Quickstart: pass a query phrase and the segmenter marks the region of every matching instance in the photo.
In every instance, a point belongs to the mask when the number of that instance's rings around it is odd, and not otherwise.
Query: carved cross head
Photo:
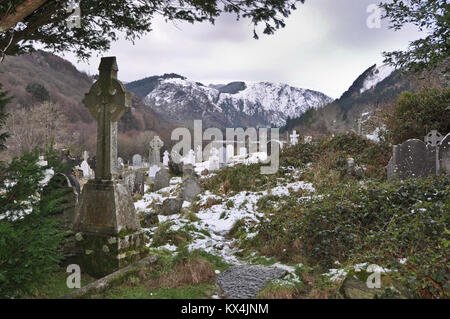
[[[443,136],[436,130],[432,130],[425,136],[424,141],[427,144],[431,144],[432,146],[436,146],[440,144],[443,139]]]
[[[150,148],[153,150],[158,150],[164,146],[164,145],[163,141],[158,137],[160,136],[155,136],[150,143]]]
[[[99,69],[99,78],[92,86],[90,90],[86,95],[83,102],[89,109],[94,118],[98,120],[102,107],[106,108],[107,117],[109,121],[116,122],[123,116],[127,108],[131,106],[131,94],[125,90],[125,88],[121,82],[117,80],[118,67],[115,57],[102,57]]]

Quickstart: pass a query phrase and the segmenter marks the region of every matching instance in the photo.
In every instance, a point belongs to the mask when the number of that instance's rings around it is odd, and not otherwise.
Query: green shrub
[[[400,95],[395,106],[394,110],[385,116],[389,132],[387,137],[392,143],[397,144],[403,143],[407,139],[415,138],[422,139],[431,130],[437,130],[442,134],[446,134],[450,132],[450,111],[445,109],[450,105],[450,88],[441,89],[435,88],[426,88],[416,93],[404,92]]]
[[[449,238],[448,233],[450,218],[450,177],[441,177],[422,180],[409,180],[404,182],[384,183],[375,182],[362,186],[357,184],[347,188],[336,189],[317,201],[313,202],[303,210],[301,223],[298,229],[303,243],[302,254],[309,259],[310,263],[317,263],[327,268],[336,260],[343,262],[356,262],[362,260],[372,263],[382,263],[399,268],[398,260],[405,257],[409,259],[409,269],[403,267],[407,274],[403,278],[415,277],[414,283],[408,283],[418,290],[418,282],[422,281],[420,286],[433,288],[433,292],[427,291],[431,296],[444,296],[450,275],[448,267],[448,249],[444,244]]]
[[[57,190],[48,190],[44,200],[42,196],[43,190],[40,183],[44,176],[44,171],[50,167],[42,167],[37,164],[38,152],[26,154],[19,158],[15,158],[9,166],[3,163],[0,164],[0,280],[0,298],[12,298],[19,297],[25,294],[32,294],[35,289],[46,282],[53,271],[57,269],[61,256],[59,249],[62,233],[58,230],[59,224],[52,214],[61,211],[61,205],[64,199]],[[50,158],[49,163],[55,159],[55,153]],[[59,171],[55,168],[55,172]]]

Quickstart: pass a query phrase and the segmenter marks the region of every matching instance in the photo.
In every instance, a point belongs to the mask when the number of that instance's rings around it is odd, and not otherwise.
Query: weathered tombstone
[[[197,176],[195,174],[194,166],[191,164],[186,164],[188,165],[183,165],[183,180],[189,177],[193,177]]]
[[[133,188],[133,193],[144,195],[145,183],[145,175],[144,171],[140,170],[138,170],[134,172],[136,176]]]
[[[431,146],[436,147],[436,154],[435,152],[436,160],[436,175],[439,175],[440,169],[439,151],[439,147],[438,147],[443,139],[443,137],[438,131],[434,130],[431,130],[424,138],[424,142],[428,145],[426,146],[431,145]]]
[[[440,170],[444,172],[445,174],[450,175],[450,133],[444,137],[440,143],[439,152],[439,164]]]
[[[154,137],[150,143],[150,149],[151,147],[150,154],[150,159],[149,157],[150,166],[155,165],[159,166],[161,165],[160,154],[160,150],[164,145],[163,141],[161,140],[159,136],[154,136]]]
[[[183,173],[183,163],[179,154],[174,151],[172,151],[170,156],[169,165],[169,169],[171,173],[177,176],[182,175]]]
[[[172,198],[166,198],[163,202],[162,207],[162,211],[163,215],[171,215],[180,213],[181,207],[182,209],[183,200],[180,198],[176,198],[170,197]]]
[[[136,177],[135,171],[130,169],[126,169],[128,170],[123,171],[121,176],[122,176],[123,183],[128,189],[131,195],[132,194],[134,193],[134,188]]]
[[[169,152],[166,150],[163,154],[163,165],[164,167],[168,167],[169,165]]]
[[[409,178],[422,178],[436,173],[436,146],[427,145],[422,141],[415,139],[411,139],[399,145],[395,145],[393,148],[393,155],[387,168],[389,179],[394,178],[406,179]]]
[[[209,157],[208,164],[208,170],[211,171],[219,170],[220,169],[219,154],[218,150],[216,148],[212,148],[211,151],[211,156]]]
[[[312,136],[305,136],[304,139],[304,143],[311,143],[312,141]],[[334,133],[333,136],[334,138]]]
[[[297,146],[299,134],[297,134],[296,130],[293,130],[293,132],[290,136],[290,141],[291,145],[295,146],[296,144]]]
[[[156,191],[169,186],[170,184],[170,175],[167,169],[163,168],[161,168],[155,175],[154,181],[154,185],[153,190]]]
[[[200,193],[201,193],[202,189],[201,185],[195,177],[190,176],[185,179],[184,179],[182,183],[181,194],[183,200],[192,202],[191,201]]]
[[[97,143],[95,179],[89,180],[85,185],[74,217],[74,230],[78,232],[76,235],[77,247],[81,253],[79,257],[79,264],[84,271],[94,276],[103,276],[143,257],[146,253],[144,233],[140,230],[140,224],[136,215],[134,205],[129,192],[125,185],[117,181],[117,122],[131,105],[131,96],[117,79],[117,66],[115,57],[102,58],[99,68],[99,79],[93,85],[83,101],[97,122]]]
[[[133,169],[139,169],[143,167],[142,160],[142,156],[139,154],[135,154],[134,156],[133,154],[132,161],[133,165]]]

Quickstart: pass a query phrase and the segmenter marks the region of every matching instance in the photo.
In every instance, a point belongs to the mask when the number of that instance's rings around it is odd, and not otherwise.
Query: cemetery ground
[[[450,298],[448,247],[450,240],[450,181],[448,176],[419,179],[386,181],[385,167],[389,160],[390,148],[381,143],[375,143],[354,134],[346,134],[316,140],[282,149],[279,171],[273,175],[260,175],[260,164],[225,167],[212,173],[205,172],[200,178],[203,190],[192,203],[184,202],[180,213],[169,215],[162,214],[161,205],[165,198],[176,197],[180,190],[182,176],[172,176],[169,187],[153,192],[150,185],[146,185],[144,195],[134,195],[135,206],[149,240],[148,247],[151,255],[158,255],[158,260],[150,265],[139,267],[116,278],[107,289],[82,296],[88,298],[225,298],[224,292],[215,281],[236,265],[257,265],[278,267],[286,272],[283,277],[271,280],[256,294],[257,298]],[[67,293],[65,269],[61,269],[50,283],[35,294],[37,298],[55,297]],[[366,269],[374,263],[381,274],[381,289],[368,289],[365,284],[373,269]],[[158,222],[153,225],[144,224],[144,216],[157,213]],[[359,170],[349,171],[347,165],[348,157],[354,158]],[[83,275],[83,286],[94,279]]]

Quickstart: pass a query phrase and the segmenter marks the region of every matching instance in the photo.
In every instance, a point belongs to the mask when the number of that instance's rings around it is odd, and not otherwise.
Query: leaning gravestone
[[[129,191],[117,178],[117,122],[131,105],[131,96],[117,79],[117,66],[115,57],[102,58],[99,68],[99,79],[93,85],[83,101],[97,122],[97,144],[95,178],[88,181],[85,185],[74,217],[74,231],[78,232],[75,237],[77,249],[81,252],[79,259],[79,264],[82,270],[93,276],[103,276],[113,272],[145,256],[146,252],[144,235],[141,229]]]
[[[182,183],[181,194],[183,200],[191,202],[197,195],[201,193],[202,189],[202,188],[196,177],[190,176],[185,179],[184,179]]]
[[[162,168],[155,174],[154,185],[153,190],[156,191],[169,186],[170,184],[170,175],[167,169],[163,168]]]

